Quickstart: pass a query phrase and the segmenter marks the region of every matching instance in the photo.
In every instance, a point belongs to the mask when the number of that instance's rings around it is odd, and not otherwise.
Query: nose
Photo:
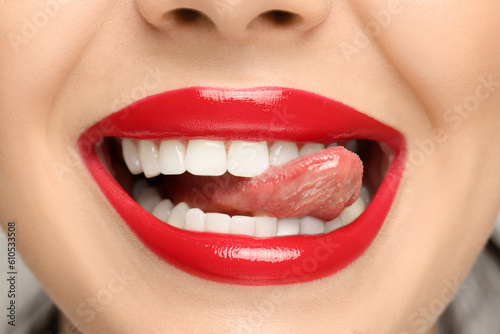
[[[146,21],[157,29],[166,31],[182,27],[189,26],[215,30],[224,37],[234,39],[243,39],[250,36],[261,28],[268,32],[274,29],[284,30],[288,32],[305,33],[320,25],[330,13],[331,0],[136,0],[139,11]]]

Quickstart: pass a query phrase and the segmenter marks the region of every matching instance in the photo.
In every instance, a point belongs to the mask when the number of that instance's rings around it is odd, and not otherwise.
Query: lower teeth
[[[336,230],[351,223],[361,215],[370,201],[367,189],[363,187],[359,198],[350,206],[345,208],[339,217],[327,222],[310,216],[295,218],[256,217],[244,216],[231,216],[220,213],[206,213],[197,208],[191,208],[184,202],[175,205],[168,199],[162,199],[157,189],[152,187],[147,187],[142,183],[137,183],[134,190],[135,199],[140,206],[160,220],[174,227],[186,230],[200,232],[207,232],[258,237],[269,237],[299,235],[319,235],[328,233]]]

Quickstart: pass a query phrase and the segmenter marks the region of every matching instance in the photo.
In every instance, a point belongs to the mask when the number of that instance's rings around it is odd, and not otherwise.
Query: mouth
[[[392,205],[404,170],[406,147],[404,136],[396,130],[346,105],[318,95],[288,88],[270,87],[237,90],[194,87],[167,92],[140,100],[93,125],[80,136],[78,144],[83,159],[90,173],[107,199],[128,226],[147,247],[163,260],[188,273],[213,281],[247,285],[265,285],[299,283],[323,278],[346,268],[365,252],[378,234]]]

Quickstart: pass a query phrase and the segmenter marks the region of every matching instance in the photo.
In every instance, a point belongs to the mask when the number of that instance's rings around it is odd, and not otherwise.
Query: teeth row
[[[269,217],[230,216],[225,214],[217,213],[204,213],[201,209],[191,208],[184,202],[175,205],[168,199],[162,200],[156,188],[146,188],[137,200],[138,204],[161,221],[178,228],[192,231],[242,235],[260,237],[269,237],[299,235],[315,235],[329,233],[351,223],[360,216],[368,203],[367,193],[365,189],[356,202],[344,209],[340,216],[328,223],[313,217],[307,216],[299,218],[286,218],[280,219]]]
[[[178,175],[187,171],[193,175],[210,176],[220,176],[227,171],[233,175],[241,177],[254,177],[259,175],[271,166],[279,166],[306,154],[318,152],[326,148],[323,144],[312,143],[304,144],[300,149],[296,143],[280,141],[270,143],[262,142],[233,141],[228,144],[222,141],[200,140],[181,141],[177,140],[154,141],[150,140],[133,140],[123,137],[122,142],[123,156],[126,164],[131,173],[135,175],[142,173],[149,178],[162,174],[167,175]],[[346,144],[346,148],[355,151],[356,141],[352,140]],[[327,147],[338,145],[334,143]]]

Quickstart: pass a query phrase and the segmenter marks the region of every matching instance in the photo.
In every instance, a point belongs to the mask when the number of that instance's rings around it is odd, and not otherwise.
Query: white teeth
[[[205,214],[202,210],[195,208],[193,209],[189,209],[189,210],[186,215],[185,222],[185,229],[187,230],[200,232],[204,232],[205,230]]]
[[[326,148],[337,147],[339,146],[339,144],[335,142],[333,143],[332,143],[326,146],[328,147]]]
[[[256,217],[255,226],[255,236],[258,237],[273,237],[277,236],[277,223],[278,219],[273,217]]]
[[[183,229],[185,225],[185,221],[187,213],[189,209],[189,207],[186,203],[182,202],[178,204],[172,209],[172,210],[168,219],[168,224],[173,226],[179,228]]]
[[[277,141],[271,144],[260,142],[234,141],[226,144],[222,141],[200,140],[183,141],[177,140],[154,141],[150,140],[134,140],[123,137],[122,144],[124,161],[132,174],[136,175],[142,172],[149,178],[160,174],[177,175],[187,171],[192,174],[203,176],[220,176],[227,171],[237,177],[255,177],[261,174],[271,166],[278,166],[305,155],[315,153],[325,149],[324,144],[312,143],[303,144],[299,152],[297,144],[289,142]],[[263,238],[299,235],[318,235],[332,232],[351,223],[359,217],[371,200],[370,195],[366,188],[362,187],[359,198],[350,206],[345,208],[340,216],[328,222],[309,216],[298,218],[286,218],[235,216],[219,213],[206,213],[183,202],[175,205],[168,199],[162,200],[158,190],[148,186],[146,179],[138,179],[132,188],[133,196],[142,207],[160,220],[172,226],[192,231],[252,236]],[[358,141],[352,140],[345,143],[346,149],[356,152],[358,148]],[[336,142],[326,147],[339,146]]]
[[[220,141],[198,140],[191,140],[188,144],[185,163],[187,171],[194,175],[211,176],[219,176],[225,173],[227,169],[227,160],[224,142]]]
[[[345,225],[349,224],[359,217],[366,207],[364,202],[362,198],[358,196],[358,198],[352,205],[348,207],[343,210],[340,216],[342,220]]]
[[[170,200],[166,199],[157,204],[152,212],[153,215],[157,218],[164,222],[167,222],[171,212],[174,207],[173,203]]]
[[[269,150],[270,154],[270,158],[269,158],[271,166],[278,166],[286,163],[295,159],[299,157],[299,154],[297,144],[291,142],[277,141],[272,144]]]
[[[300,234],[307,235],[313,235],[324,234],[325,224],[322,220],[313,217],[307,216],[300,218]]]
[[[148,189],[144,190],[137,200],[137,203],[147,211],[151,213],[155,207],[161,200],[161,198],[159,192],[154,188],[146,188]]]
[[[184,173],[186,170],[185,162],[186,154],[186,147],[181,141],[177,140],[166,140],[161,142],[160,146],[159,159],[159,165],[161,173],[167,175],[178,175]]]
[[[217,213],[207,213],[205,217],[206,232],[229,234],[230,233],[231,219],[229,215]]]
[[[332,232],[354,221],[364,210],[366,206],[361,196],[349,207],[345,208],[340,216],[328,222],[309,216],[298,218],[285,218],[279,219],[272,217],[230,216],[226,214],[216,213],[205,213],[197,208],[191,209],[186,203],[182,202],[175,206],[169,199],[161,200],[159,192],[156,188],[149,187],[142,192],[137,200],[138,204],[157,218],[175,227],[191,231],[229,234],[251,236],[262,238],[299,235],[318,235]]]
[[[150,140],[141,140],[138,144],[138,148],[140,160],[145,176],[149,178],[157,176],[160,174],[159,162],[158,160],[159,152],[155,142]]]
[[[169,175],[180,175],[187,171],[193,175],[206,176],[220,176],[227,171],[235,176],[244,177],[255,177],[261,174],[271,166],[279,166],[304,155],[321,151],[326,147],[322,143],[305,143],[299,152],[297,144],[291,142],[277,141],[271,144],[263,142],[233,141],[227,144],[228,148],[226,153],[226,145],[223,141],[200,140],[189,140],[186,145],[182,140],[166,140],[162,141],[142,140],[137,141],[127,138],[122,138],[122,151],[125,162],[131,173],[137,175],[144,171],[145,177],[152,178],[160,174]],[[337,146],[337,142],[328,146]]]
[[[143,172],[143,171],[139,157],[138,149],[136,143],[130,139],[124,138],[122,141],[122,151],[125,163],[132,174],[137,175]]]
[[[231,220],[230,233],[233,234],[243,235],[250,236],[254,236],[255,232],[255,220],[257,220],[253,217],[243,216],[233,216]]]
[[[301,157],[308,154],[319,152],[324,149],[325,149],[325,146],[322,144],[312,143],[308,143],[303,145],[299,152],[299,156],[301,156]]]
[[[338,229],[344,226],[344,224],[341,217],[340,216],[330,221],[325,223],[324,232],[325,233],[329,233]]]
[[[286,218],[284,219],[278,219],[277,228],[277,236],[283,236],[298,235],[300,231],[300,219],[298,218]]]
[[[267,142],[258,142],[232,141],[228,151],[228,172],[235,176],[246,177],[254,177],[259,175],[269,167],[269,154]]]

